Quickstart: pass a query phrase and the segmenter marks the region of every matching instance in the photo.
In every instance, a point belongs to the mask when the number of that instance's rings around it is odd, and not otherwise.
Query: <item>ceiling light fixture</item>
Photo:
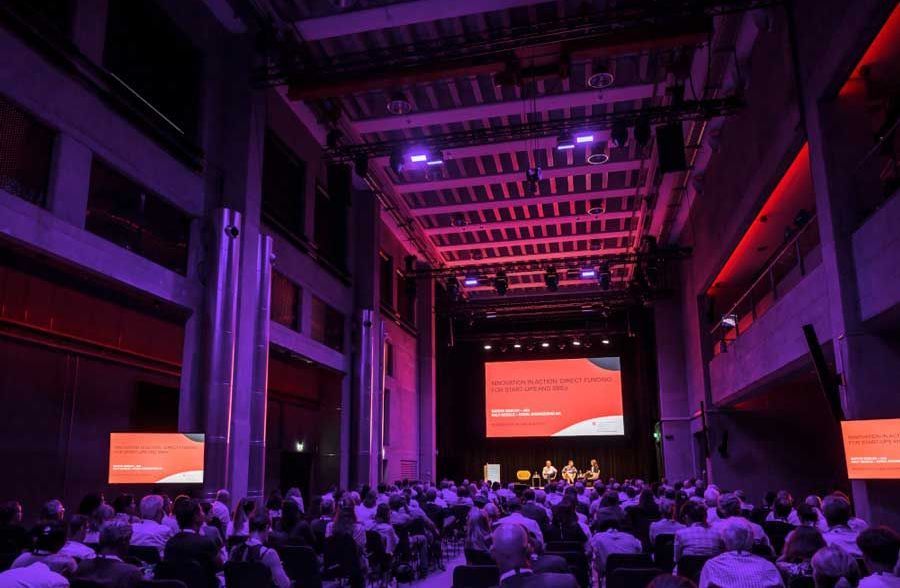
[[[479,286],[479,280],[478,276],[472,274],[468,274],[464,279],[464,284],[469,287]]]
[[[610,343],[610,339],[606,338],[603,338],[601,341],[601,343],[605,345],[609,345]]]
[[[609,156],[604,152],[596,152],[598,153],[593,153],[587,157],[587,163],[590,165],[601,165],[607,163],[609,160]]]
[[[593,143],[594,141],[594,137],[593,133],[587,133],[581,134],[576,136],[575,140],[576,144],[580,144]]]
[[[542,342],[541,345],[542,348],[548,348],[550,347],[550,343],[548,342]]]
[[[484,350],[488,351],[492,349],[492,345],[488,344],[486,344],[483,346]]]
[[[580,274],[581,279],[591,279],[595,278],[597,274],[595,269],[586,267],[581,269]]]
[[[513,348],[517,349],[521,349],[522,347],[523,346],[519,343],[514,343],[513,346]]]
[[[403,92],[395,91],[391,96],[387,104],[387,109],[390,114],[398,116],[410,113],[412,109],[412,105]]]
[[[571,150],[575,148],[575,142],[570,134],[566,133],[559,137],[557,141],[557,145],[556,149],[559,151],[567,150]]]
[[[614,83],[615,79],[614,75],[604,66],[599,66],[594,74],[589,77],[587,82],[589,87],[596,89],[603,89],[609,87]]]
[[[580,340],[576,339],[572,341],[572,345],[576,347],[580,347],[581,345],[581,344]]]
[[[426,154],[418,153],[414,153],[409,156],[410,161],[413,163],[419,163],[428,161],[428,156]]]

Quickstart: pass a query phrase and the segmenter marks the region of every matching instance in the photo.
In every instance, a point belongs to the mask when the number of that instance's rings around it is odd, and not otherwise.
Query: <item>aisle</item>
[[[465,556],[461,553],[456,557],[446,562],[446,570],[429,574],[429,576],[421,581],[415,582],[411,585],[416,588],[447,588],[452,586],[452,582],[453,570],[456,566],[465,564]]]

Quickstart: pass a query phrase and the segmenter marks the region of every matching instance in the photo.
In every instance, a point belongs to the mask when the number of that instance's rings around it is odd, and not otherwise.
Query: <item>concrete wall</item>
[[[853,250],[859,293],[859,306],[862,320],[867,321],[893,309],[900,300],[900,233],[897,229],[900,224],[900,199],[896,195],[892,198],[854,233],[852,238]]]

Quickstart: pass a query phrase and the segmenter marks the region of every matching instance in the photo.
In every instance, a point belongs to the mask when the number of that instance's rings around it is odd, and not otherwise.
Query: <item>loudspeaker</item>
[[[351,166],[341,163],[332,163],[327,165],[327,185],[328,193],[332,200],[346,206],[350,204],[352,189],[352,170]]]
[[[809,354],[815,369],[820,387],[835,419],[840,421],[845,419],[836,380],[829,369],[813,326],[810,324],[805,324],[802,328],[809,351]]]
[[[681,121],[675,123],[671,123],[658,127],[656,131],[659,168],[662,173],[666,173],[678,171],[683,171],[687,169],[683,134]]]

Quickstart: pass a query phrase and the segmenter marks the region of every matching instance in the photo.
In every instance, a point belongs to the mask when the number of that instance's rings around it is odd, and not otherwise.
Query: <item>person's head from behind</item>
[[[78,514],[84,515],[90,517],[99,506],[104,503],[104,499],[102,493],[90,493],[85,495],[79,504],[78,510]]]
[[[603,507],[614,507],[619,505],[619,498],[618,494],[614,491],[610,491],[605,493],[601,499],[600,506]]]
[[[522,497],[525,502],[530,502],[534,501],[536,496],[534,489],[528,488],[523,492]]]
[[[403,497],[399,495],[391,495],[388,503],[392,511],[398,511],[402,509],[405,505],[405,501]],[[460,496],[462,496],[462,492],[460,492]]]
[[[53,499],[43,505],[40,512],[40,522],[44,523],[53,522],[58,522],[63,520],[65,516],[65,509],[61,501]]]
[[[642,490],[639,497],[639,506],[642,510],[652,512],[658,512],[658,507],[652,489],[647,488]]]
[[[0,505],[0,525],[17,525],[21,523],[23,515],[23,509],[21,504],[16,501],[9,501]]]
[[[186,497],[180,497],[175,501],[174,508],[174,515],[180,529],[185,530],[199,530],[203,522],[204,518],[203,511],[199,502],[193,499]]]
[[[829,527],[842,526],[847,525],[851,515],[851,509],[849,501],[842,496],[832,495],[826,498],[823,503],[823,514]]]
[[[821,533],[814,527],[806,527],[802,526],[794,529],[787,537],[783,549],[782,557],[785,562],[790,563],[795,563],[808,562],[817,551],[826,545],[825,541]]]
[[[599,532],[618,531],[622,524],[618,518],[610,516],[605,517],[601,516],[596,521],[595,525]]]
[[[501,524],[493,531],[492,536],[491,554],[499,569],[501,574],[513,569],[529,567],[530,548],[527,533],[522,526],[515,524]]]
[[[753,531],[748,522],[739,518],[730,518],[723,526],[720,533],[726,551],[748,552],[753,548],[754,541]]]
[[[116,496],[113,502],[113,507],[116,514],[121,514],[130,515],[134,514],[134,510],[135,500],[133,495],[125,493]]]
[[[249,518],[248,525],[249,531],[251,535],[256,537],[263,543],[265,543],[270,529],[271,521],[267,511],[263,509],[257,512],[256,512]]]
[[[696,584],[690,579],[675,575],[669,574],[660,574],[647,585],[647,588],[697,588]]]
[[[483,511],[477,508],[471,508],[467,517],[467,529],[470,534],[476,531],[487,532],[489,529],[489,522]]]
[[[837,545],[824,547],[815,553],[811,561],[813,570],[813,575],[816,588],[852,588],[859,585],[860,573],[858,565],[854,557]]]
[[[99,537],[99,549],[102,554],[107,555],[113,555],[122,558],[127,555],[132,535],[132,526],[123,521],[114,521],[107,524],[101,529]]]
[[[377,506],[374,519],[377,523],[386,524],[390,524],[390,515],[391,511],[388,504],[382,503]]]
[[[741,515],[741,503],[739,498],[735,495],[731,493],[727,493],[720,496],[718,500],[718,504],[717,511],[720,518],[726,519],[732,517],[736,517]]]
[[[321,501],[321,505],[320,509],[322,517],[332,518],[335,513],[335,504],[333,500],[328,499],[324,499]]]
[[[787,520],[793,509],[793,505],[789,494],[786,496],[779,496],[774,503],[773,508],[774,517],[779,520]]]
[[[39,525],[36,531],[34,546],[37,552],[53,554],[57,553],[66,544],[67,538],[67,531],[65,525],[59,521],[49,521]]]
[[[900,553],[900,535],[891,528],[884,526],[880,526],[863,530],[857,538],[857,543],[863,555],[867,568],[874,573],[892,572],[898,563],[898,553]]]
[[[365,494],[365,498],[363,500],[363,505],[367,507],[367,508],[371,508],[375,506],[377,502],[377,494],[374,490],[370,490]],[[433,501],[436,497],[436,492],[433,488],[428,490],[429,501]]]
[[[220,489],[217,493],[215,499],[216,501],[226,505],[226,506],[230,505],[230,494],[226,489]]]
[[[71,516],[68,525],[68,539],[75,542],[83,543],[87,533],[90,519],[86,516],[78,514]]]
[[[705,490],[703,497],[705,502],[708,507],[715,507],[717,506],[720,495],[719,491],[714,487],[710,487]]]
[[[686,501],[681,508],[681,521],[687,525],[700,524],[705,525],[707,521],[708,511],[706,506],[701,503],[693,501]]]
[[[801,526],[815,526],[818,522],[818,512],[808,504],[804,502],[797,505],[796,509],[796,513]]]
[[[139,508],[141,519],[153,521],[159,523],[162,521],[164,514],[164,501],[162,497],[154,494],[150,494],[141,499]]]

